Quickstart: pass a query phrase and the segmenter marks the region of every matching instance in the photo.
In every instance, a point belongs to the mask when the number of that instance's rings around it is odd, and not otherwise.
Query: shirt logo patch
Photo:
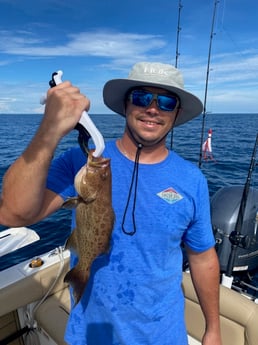
[[[167,203],[172,204],[182,199],[183,197],[175,190],[171,187],[167,189],[156,194],[160,197],[160,198],[167,202]]]

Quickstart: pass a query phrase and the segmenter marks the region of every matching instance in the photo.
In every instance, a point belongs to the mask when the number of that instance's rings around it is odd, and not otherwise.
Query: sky
[[[117,78],[126,78],[133,64],[140,61],[156,61],[176,65],[176,47],[178,42],[178,54],[177,67],[183,72],[186,89],[197,95],[204,103],[209,49],[211,43],[211,53],[206,104],[206,111],[213,113],[258,113],[258,0],[194,0],[74,0],[0,0],[0,114],[27,113],[43,113],[45,107],[40,104],[40,98],[46,94],[53,71],[63,70],[63,80],[69,80],[91,99],[91,114],[105,114],[110,112],[103,103],[102,90],[106,81]],[[213,32],[211,25],[216,1],[216,8]],[[181,2],[180,23],[178,27],[179,10]]]

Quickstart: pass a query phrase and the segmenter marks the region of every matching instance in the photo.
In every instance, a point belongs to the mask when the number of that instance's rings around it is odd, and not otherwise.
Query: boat
[[[255,158],[258,141],[258,133],[245,186],[234,186],[221,188],[211,199],[211,207],[212,223],[217,244],[216,245],[221,267],[222,277],[220,288],[220,316],[223,345],[257,345],[258,303],[257,293],[258,288],[242,277],[244,272],[250,279],[250,272],[258,267],[258,190],[250,187],[251,176],[255,165]],[[0,345],[65,345],[64,336],[66,326],[70,311],[70,299],[69,286],[62,280],[69,269],[70,252],[61,246],[38,257],[34,257],[0,271]],[[185,318],[189,345],[200,345],[205,326],[204,318],[192,283],[189,271],[186,266],[183,272],[182,288],[185,296]],[[33,231],[27,227],[6,229],[0,233],[0,257],[39,240],[39,236]]]
[[[64,275],[69,269],[69,251],[59,247],[39,257],[24,261],[0,272],[0,345],[10,344],[15,345],[65,345],[64,334],[70,310],[70,300],[69,287],[63,281]],[[258,304],[246,296],[225,286],[220,285],[220,314],[223,345],[257,345]],[[185,297],[185,317],[188,334],[189,345],[196,345],[201,344],[201,339],[204,329],[204,320],[189,272],[183,272],[183,289]]]
[[[245,186],[234,186],[221,188],[211,199],[212,223],[217,244],[216,245],[221,267],[222,277],[220,288],[220,316],[223,345],[257,345],[258,303],[257,294],[258,290],[257,286],[253,286],[242,277],[243,272],[249,277],[250,271],[258,268],[258,190],[250,187],[251,174],[255,164],[255,157],[258,140],[258,134],[257,137]],[[62,280],[69,269],[70,252],[61,246],[38,257],[33,257],[10,267],[0,271],[0,345],[65,345],[64,336],[66,326],[70,311],[70,299],[69,286]],[[200,345],[205,325],[203,315],[191,279],[189,271],[186,266],[183,272],[182,288],[185,296],[185,319],[187,328],[189,345]],[[32,229],[23,227],[7,229],[0,233],[0,257],[30,245],[40,238]]]
[[[223,345],[257,345],[258,303],[257,293],[258,288],[243,278],[243,274],[250,278],[250,272],[258,268],[258,190],[250,187],[251,176],[255,163],[256,148],[258,143],[258,134],[256,141],[245,186],[234,186],[221,188],[211,199],[211,213],[217,252],[219,257],[222,275],[222,281],[220,287],[220,315]],[[70,311],[70,298],[69,287],[63,280],[66,273],[69,269],[70,252],[61,246],[38,257],[34,257],[0,271],[0,345],[65,345],[64,334]],[[185,298],[185,319],[187,328],[189,345],[200,345],[205,325],[203,315],[192,282],[187,265],[183,272],[183,281],[182,286]],[[38,241],[39,237],[35,232],[28,228],[11,228],[0,232],[0,258],[7,254]]]

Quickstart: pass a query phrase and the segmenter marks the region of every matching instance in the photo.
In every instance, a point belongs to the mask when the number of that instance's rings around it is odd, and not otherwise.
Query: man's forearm
[[[42,208],[44,198],[46,181],[48,170],[56,145],[53,142],[51,148],[47,135],[42,135],[40,129],[28,147],[24,152],[14,163],[8,170],[5,175],[3,181],[1,206],[0,211],[0,220],[2,224],[16,226],[25,225],[34,221]]]
[[[206,333],[215,334],[220,334],[219,311],[219,265],[217,255],[213,248],[203,253],[196,253],[189,251],[189,262],[191,274],[193,282],[199,301],[201,307],[205,318],[206,324]],[[216,344],[220,344],[218,341]]]

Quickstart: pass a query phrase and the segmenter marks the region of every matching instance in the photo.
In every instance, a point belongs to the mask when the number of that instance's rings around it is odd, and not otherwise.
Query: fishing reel
[[[231,232],[229,236],[229,240],[231,243],[233,245],[241,248],[248,249],[252,246],[253,240],[250,236],[241,234],[235,230]],[[255,238],[254,241],[256,242]]]

